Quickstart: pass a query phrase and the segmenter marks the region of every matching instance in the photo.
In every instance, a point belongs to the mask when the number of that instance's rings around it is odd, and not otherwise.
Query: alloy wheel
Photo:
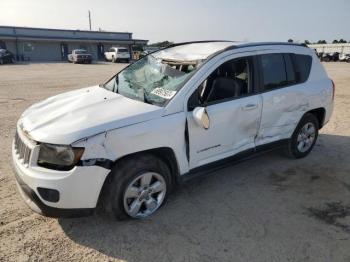
[[[148,216],[155,212],[161,205],[165,197],[166,193],[166,183],[164,178],[160,174],[153,172],[145,172],[136,177],[127,187],[124,193],[123,200],[124,208],[126,213],[130,216],[134,218],[143,218]]]
[[[314,124],[310,122],[307,122],[300,130],[297,139],[297,147],[299,151],[299,152],[303,153],[309,150],[312,146],[315,139],[316,133],[316,128]]]

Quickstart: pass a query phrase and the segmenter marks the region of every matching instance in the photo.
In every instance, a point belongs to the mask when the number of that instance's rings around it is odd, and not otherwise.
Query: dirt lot
[[[7,65],[0,66],[0,261],[58,261],[81,260],[154,261],[350,261],[350,162],[350,64],[338,63],[327,63],[326,67],[329,74],[336,82],[336,106],[331,122],[322,130],[317,144],[311,155],[301,160],[286,159],[278,150],[217,172],[202,179],[193,181],[179,189],[170,198],[167,204],[152,217],[146,220],[119,222],[100,216],[72,219],[55,219],[43,217],[32,212],[21,199],[17,191],[11,166],[10,147],[16,122],[23,110],[33,103],[55,94],[77,88],[101,83],[123,66],[115,64],[77,65],[60,63]]]

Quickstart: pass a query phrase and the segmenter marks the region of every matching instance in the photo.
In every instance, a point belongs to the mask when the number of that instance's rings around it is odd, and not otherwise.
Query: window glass
[[[292,56],[295,67],[295,71],[297,80],[297,83],[301,83],[306,81],[308,78],[310,73],[312,61],[312,57],[308,55],[293,54]]]
[[[265,90],[269,90],[283,86],[284,86],[288,83],[286,70],[284,58],[282,54],[268,54],[264,55],[261,55],[261,60],[263,77],[264,81],[263,80]]]
[[[33,44],[29,42],[25,42],[24,44],[23,42],[23,51],[26,52],[32,52],[34,50],[34,46]]]
[[[129,98],[137,100],[154,105],[163,106],[171,99],[172,99],[188,79],[194,74],[197,64],[188,65],[189,61],[177,61],[176,64],[182,64],[178,68],[174,68],[174,64],[162,59],[150,55],[141,59],[127,67],[102,86],[109,90],[120,94]],[[189,65],[194,69],[188,70]]]
[[[128,53],[128,49],[124,48],[118,48],[118,53]]]
[[[213,71],[209,76],[198,88],[191,96],[188,102],[188,109],[191,110],[195,107],[201,104],[214,103],[247,95],[253,93],[252,76],[252,62],[251,58],[239,58],[226,62]]]
[[[291,56],[290,54],[285,54],[284,56],[286,71],[287,76],[287,80],[288,84],[291,84],[296,83],[296,74],[295,74],[292,61]]]

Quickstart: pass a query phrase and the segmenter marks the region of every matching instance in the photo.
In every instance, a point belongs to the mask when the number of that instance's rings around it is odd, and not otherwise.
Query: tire
[[[296,128],[288,144],[287,153],[289,157],[298,159],[305,157],[310,153],[314,146],[317,140],[318,136],[319,124],[318,120],[314,115],[310,113],[306,113],[302,118]]]
[[[0,59],[0,64],[3,65],[4,64],[4,60],[2,59]]]
[[[103,211],[113,214],[116,219],[123,220],[130,218],[137,218],[135,219],[145,218],[151,215],[165,203],[172,187],[171,173],[167,165],[162,161],[154,156],[149,154],[132,157],[126,160],[121,160],[111,172],[108,179],[105,183],[102,194],[102,207]],[[141,184],[142,178],[149,178],[151,175],[151,181],[148,187],[146,182],[143,187]],[[162,187],[166,189],[156,193],[155,185],[159,185],[158,190]],[[140,208],[131,209],[132,205]],[[150,192],[153,188],[154,192],[150,194]],[[130,198],[126,197],[130,194]]]
[[[112,58],[112,63],[116,63],[116,60],[114,56]]]

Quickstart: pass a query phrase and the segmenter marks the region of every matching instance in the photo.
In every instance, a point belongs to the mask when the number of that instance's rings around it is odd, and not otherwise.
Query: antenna
[[[89,9],[88,12],[89,24],[89,28],[91,32],[91,14]]]

